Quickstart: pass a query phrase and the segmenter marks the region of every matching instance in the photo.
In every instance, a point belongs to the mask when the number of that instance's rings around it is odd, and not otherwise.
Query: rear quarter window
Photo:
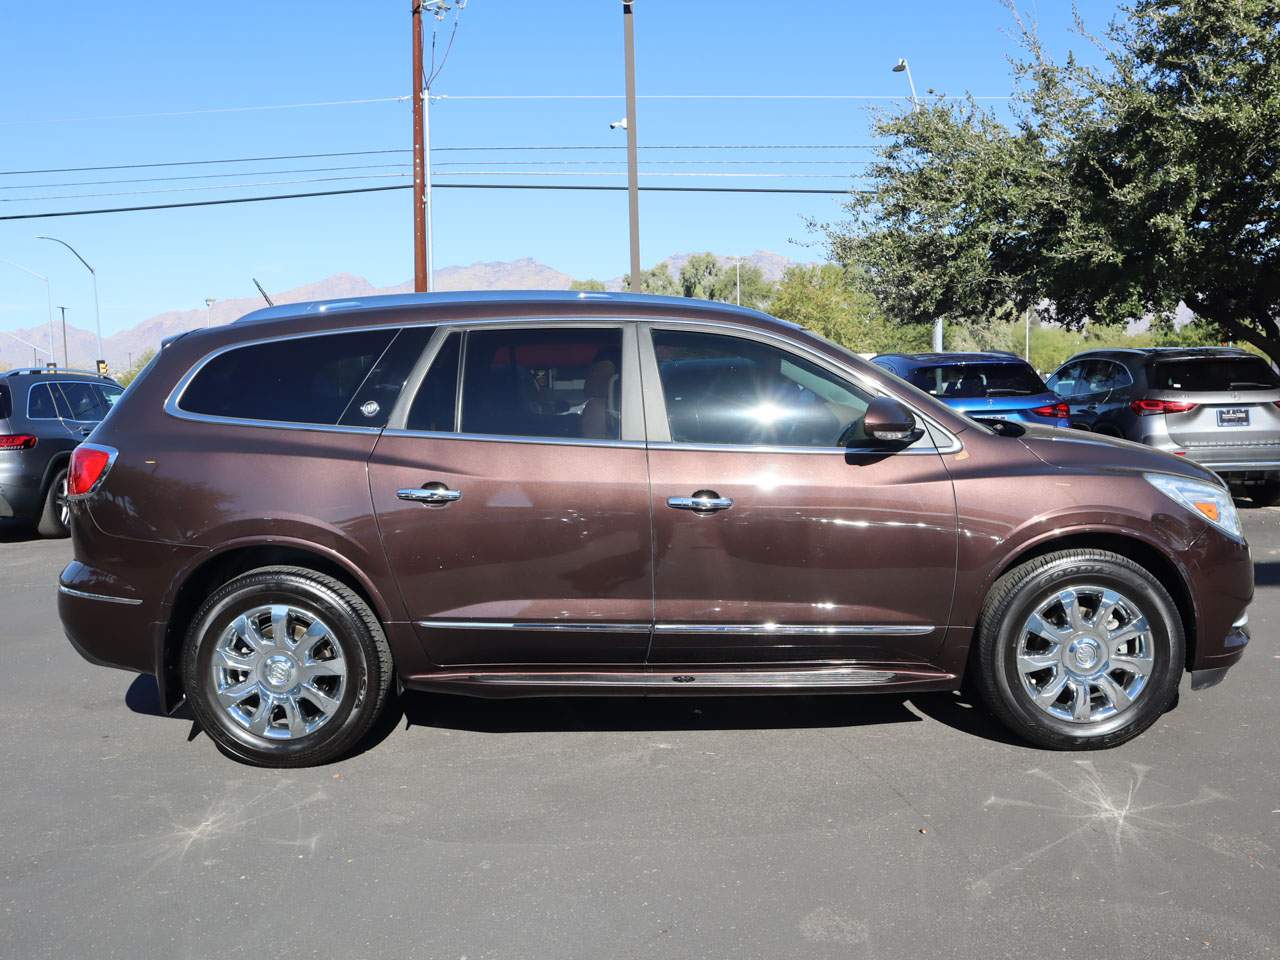
[[[235,419],[326,425],[337,424],[396,334],[396,330],[371,330],[348,333],[304,336],[234,348],[217,355],[200,368],[180,396],[177,407],[188,413]]]
[[[10,390],[7,384],[0,384],[0,420],[7,419],[12,416],[12,407]]]

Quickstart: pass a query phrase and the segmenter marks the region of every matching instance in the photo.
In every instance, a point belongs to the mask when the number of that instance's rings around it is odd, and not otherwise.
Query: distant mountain
[[[147,350],[156,348],[163,338],[195,328],[228,323],[264,305],[261,296],[255,295],[215,301],[212,307],[168,311],[146,319],[132,327],[104,338],[103,351],[112,370],[121,371]],[[477,290],[568,289],[574,278],[531,257],[508,261],[477,262],[469,265],[444,267],[436,271],[436,288],[442,291]],[[338,274],[290,290],[270,292],[275,303],[284,303],[410,292],[413,288],[411,280],[391,287],[376,287],[363,277],[350,274]],[[97,341],[92,331],[68,324],[67,341],[72,367],[90,368],[97,356]],[[0,336],[0,369],[27,365],[33,362],[33,351],[10,337]],[[776,280],[793,261],[774,252],[758,251],[741,259],[760,268],[767,279]],[[38,323],[9,331],[17,337],[46,348],[49,338],[48,323]],[[691,254],[675,254],[665,261],[675,276]],[[63,356],[61,325],[55,329],[55,349],[60,361]],[[610,289],[622,289],[620,276],[607,284]],[[720,257],[721,263],[732,264],[735,258]]]

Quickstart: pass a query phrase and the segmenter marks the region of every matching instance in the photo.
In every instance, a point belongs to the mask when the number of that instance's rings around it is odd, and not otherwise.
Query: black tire
[[[323,764],[345,756],[365,737],[385,707],[392,680],[392,657],[382,628],[372,610],[354,591],[338,580],[306,568],[275,565],[245,573],[215,590],[194,617],[185,640],[182,658],[182,683],[198,723],[223,752],[242,762],[265,767],[299,767]],[[290,739],[275,740],[252,732],[219,702],[214,679],[213,656],[220,639],[239,616],[259,606],[285,603],[300,614],[314,616],[327,625],[347,671],[339,687],[331,690],[338,704],[316,730]],[[275,723],[285,722],[282,704]]]
[[[1145,730],[1175,703],[1184,661],[1184,632],[1180,615],[1169,593],[1149,571],[1121,555],[1094,548],[1059,551],[1028,561],[1002,576],[993,586],[984,605],[971,661],[974,681],[985,704],[1013,733],[1041,747],[1064,750],[1105,749],[1126,742]],[[1144,687],[1127,708],[1090,724],[1056,718],[1034,703],[1017,669],[1017,647],[1022,627],[1037,607],[1063,588],[1086,586],[1114,589],[1137,604],[1148,619],[1151,650],[1154,660]]]
[[[1249,496],[1257,507],[1271,507],[1280,504],[1280,481],[1269,481],[1249,487]]]
[[[66,515],[66,493],[67,469],[64,467],[55,474],[46,491],[40,515],[37,524],[37,533],[46,538],[64,538],[71,535]]]

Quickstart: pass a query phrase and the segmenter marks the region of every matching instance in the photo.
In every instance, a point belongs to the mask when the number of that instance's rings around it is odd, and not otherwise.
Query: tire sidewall
[[[1146,729],[1167,709],[1177,691],[1184,660],[1181,618],[1164,588],[1154,579],[1129,567],[1103,559],[1068,559],[1039,569],[1018,586],[998,613],[1000,621],[993,648],[988,651],[990,670],[997,694],[1021,724],[1038,734],[1037,739],[1054,746],[1094,745],[1101,746],[1124,741]],[[1022,685],[1016,664],[1020,628],[1034,610],[1049,597],[1066,587],[1087,585],[1111,587],[1137,603],[1149,620],[1155,664],[1143,692],[1135,704],[1116,716],[1095,724],[1076,724],[1049,716],[1032,703]]]
[[[41,510],[38,520],[38,533],[47,538],[65,538],[70,535],[70,523],[63,523],[58,505],[58,493],[61,485],[65,484],[68,474],[68,469],[65,465],[54,472],[41,504]]]
[[[291,574],[251,574],[231,582],[214,593],[194,621],[187,638],[183,659],[183,684],[199,724],[221,749],[240,759],[265,765],[298,765],[337,757],[355,742],[367,726],[364,713],[378,678],[369,675],[379,667],[368,628],[341,598],[321,585]],[[253,607],[283,602],[324,621],[331,629],[347,663],[347,677],[338,711],[318,731],[295,740],[275,741],[253,735],[228,716],[217,699],[213,686],[211,664],[218,639],[235,618]]]

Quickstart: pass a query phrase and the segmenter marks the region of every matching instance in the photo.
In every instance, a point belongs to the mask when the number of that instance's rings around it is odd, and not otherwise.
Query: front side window
[[[819,447],[828,448],[853,445],[865,438],[860,425],[872,396],[819,366],[783,350],[753,340],[726,335],[655,329],[652,335],[672,441],[679,443]]]
[[[327,425],[338,424],[357,392],[396,334],[396,330],[370,330],[357,332],[296,337],[232,349],[213,358],[193,378],[178,401],[180,409],[192,413],[237,419]]]
[[[619,328],[565,328],[519,328],[467,331],[462,349],[461,432],[467,434],[544,438],[619,440],[621,433],[621,376],[622,334]]]
[[[1050,390],[1063,397],[1072,397],[1087,392],[1085,383],[1083,379],[1085,361],[1074,361],[1060,368],[1049,380],[1047,384]]]

